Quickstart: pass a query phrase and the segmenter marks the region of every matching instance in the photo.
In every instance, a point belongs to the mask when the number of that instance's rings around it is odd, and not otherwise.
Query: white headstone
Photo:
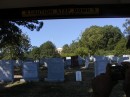
[[[13,81],[14,77],[14,70],[13,61],[9,60],[1,60],[0,63],[0,81],[6,82]]]
[[[66,57],[66,59],[71,59],[71,57]]]
[[[27,81],[38,81],[39,79],[39,75],[38,71],[39,69],[39,65],[37,63],[33,62],[24,62],[23,65],[23,70],[22,68],[23,72],[23,79]]]
[[[130,62],[130,61],[129,57],[119,57],[118,62],[119,65],[121,65],[121,62]]]
[[[76,71],[76,81],[82,81],[82,78],[81,71]]]
[[[63,59],[59,58],[49,58],[47,61],[48,71],[48,75],[46,79],[44,80],[52,82],[64,81],[64,66]]]
[[[108,58],[103,56],[95,56],[96,61],[95,62],[94,64],[95,68],[94,66],[95,72],[95,77],[98,75],[102,74],[100,73],[105,73],[106,71],[106,67],[109,62]]]
[[[122,61],[126,62],[130,62],[130,55],[123,55],[123,58],[126,58]]]
[[[123,57],[130,57],[130,55],[123,55]]]
[[[90,56],[89,60],[93,62],[95,62],[95,57],[94,56]]]

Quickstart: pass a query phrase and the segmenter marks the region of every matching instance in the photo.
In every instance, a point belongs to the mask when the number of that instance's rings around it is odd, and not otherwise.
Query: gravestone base
[[[53,79],[45,78],[44,80],[48,82],[63,82],[65,80],[63,79]]]
[[[40,80],[37,78],[26,78],[28,79],[24,78],[25,81],[28,82],[38,82]]]

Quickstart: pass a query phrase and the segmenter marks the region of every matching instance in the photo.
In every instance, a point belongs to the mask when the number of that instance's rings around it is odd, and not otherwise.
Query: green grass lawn
[[[5,83],[0,85],[0,97],[91,97],[93,90],[92,92],[91,83],[91,79],[94,77],[93,66],[92,67],[91,65],[89,69],[82,69],[78,67],[79,68],[73,68],[65,70],[65,81],[63,82],[46,82],[45,83],[44,78],[47,77],[47,70],[45,69],[41,69],[40,72],[40,81],[38,82],[19,82],[18,80],[11,83]],[[114,88],[112,92],[110,97],[123,97],[124,92],[123,92],[121,87],[122,83],[123,82],[119,82]],[[82,74],[82,81],[80,82],[76,82],[75,73],[77,70],[81,70]]]

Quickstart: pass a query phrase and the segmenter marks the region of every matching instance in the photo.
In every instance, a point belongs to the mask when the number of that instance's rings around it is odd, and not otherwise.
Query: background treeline
[[[112,54],[117,55],[130,54],[129,46],[127,43],[129,39],[130,31],[130,19],[126,19],[126,21],[124,21],[124,24],[122,24],[125,29],[124,32],[121,32],[121,30],[119,28],[112,25],[108,25],[102,26],[104,27],[94,25],[88,28],[83,32],[81,33],[77,39],[72,41],[72,43],[68,44],[66,44],[62,47],[63,49],[60,55],[56,49],[56,47],[54,43],[50,41],[47,41],[44,43],[39,47],[33,46],[31,45],[29,37],[23,31],[22,33],[22,28],[21,26],[25,27],[31,30],[31,31],[35,30],[39,31],[43,26],[43,21],[34,20],[30,21],[2,21],[1,19],[0,28],[0,59],[24,59],[31,58],[35,60],[36,60],[47,57],[62,57],[78,55],[84,57],[88,55],[110,55]]]
[[[98,26],[91,26],[90,28],[86,28],[86,29],[81,35],[78,40],[72,42],[70,45],[66,44],[63,47],[62,56],[81,55],[79,56],[94,55],[110,55],[112,54],[117,55],[130,54],[130,50],[126,48],[127,38],[121,31],[118,27],[115,27],[111,25],[107,25],[102,27]]]

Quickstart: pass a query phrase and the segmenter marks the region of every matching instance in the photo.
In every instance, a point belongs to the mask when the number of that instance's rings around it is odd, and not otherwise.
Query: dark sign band
[[[42,17],[47,16],[45,17],[54,16],[70,16],[74,15],[72,16],[77,15],[99,15],[99,8],[66,8],[62,9],[48,9],[34,10],[26,10],[22,11],[22,17],[37,17],[41,16],[39,17],[44,16]]]
[[[130,17],[130,4],[104,4],[100,5],[72,5],[56,6],[40,7],[23,8],[4,9],[0,9],[0,19],[9,19],[7,20],[14,19],[18,20],[21,19],[53,19],[70,18],[113,18]]]

